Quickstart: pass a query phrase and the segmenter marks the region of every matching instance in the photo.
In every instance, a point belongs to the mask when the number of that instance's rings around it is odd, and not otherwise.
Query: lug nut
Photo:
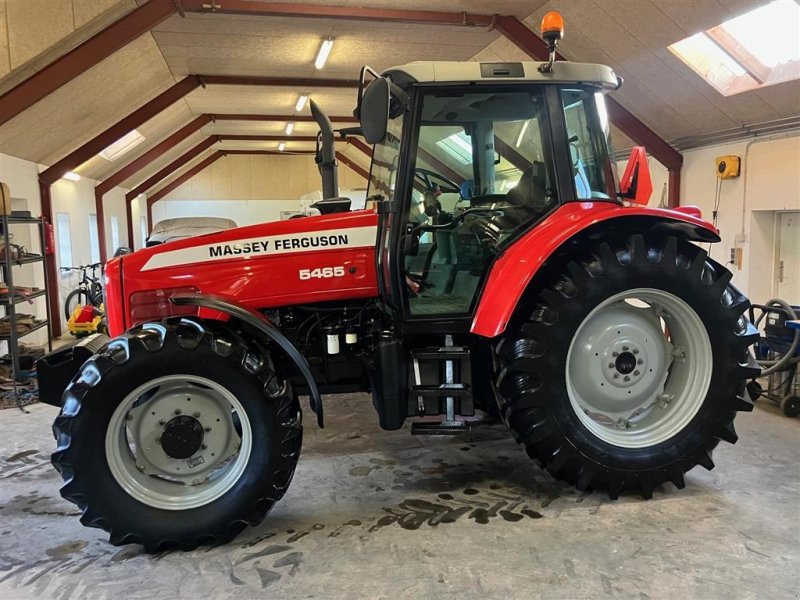
[[[613,376],[614,379],[618,379],[619,377],[619,373],[615,373]]]
[[[182,412],[180,409],[176,409],[174,412],[175,415],[179,415],[183,413]]]
[[[166,421],[164,420],[159,420],[158,424],[162,426],[164,426],[166,423]]]
[[[206,427],[205,430],[205,432],[211,432],[211,427]]]
[[[641,358],[637,360],[637,364],[642,365],[644,361]]]
[[[639,353],[639,350],[636,348],[635,347],[632,351],[633,354],[635,355]]]
[[[609,363],[608,366],[608,368],[613,369],[615,366],[615,364],[613,363]]]
[[[618,352],[614,351],[612,352],[612,356],[616,357],[618,356]]]
[[[192,416],[195,418],[199,418],[201,415],[201,413],[199,412],[194,412]]]
[[[636,376],[640,375],[640,371],[636,370],[634,372],[635,377]]]
[[[623,346],[622,350],[627,352],[629,349],[629,347],[627,346]]]
[[[207,445],[206,444],[202,444],[201,447],[202,450],[206,450],[207,449]]]
[[[627,382],[630,381],[630,377],[626,375],[623,380]]]

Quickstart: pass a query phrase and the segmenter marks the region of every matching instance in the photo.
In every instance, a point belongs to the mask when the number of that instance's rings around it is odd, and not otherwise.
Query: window
[[[100,152],[99,156],[109,161],[113,161],[130,151],[146,139],[141,133],[134,129],[130,132]]]
[[[71,243],[70,219],[68,213],[56,213],[56,231],[58,254],[58,262],[61,267],[68,267],[73,266],[73,261]],[[69,271],[61,271],[61,278],[69,278],[71,274]]]
[[[143,249],[146,245],[146,241],[148,236],[147,222],[145,216],[140,216],[140,224],[141,242],[141,246]]]
[[[725,96],[800,78],[800,7],[795,0],[776,0],[763,6],[671,45],[668,49]]]
[[[403,124],[403,119],[402,115],[389,121],[387,134],[384,142],[375,146],[368,188],[368,196],[382,195],[385,199],[390,200],[395,189],[400,149],[400,140]]]
[[[406,216],[407,242],[403,248],[409,312],[415,316],[444,315],[464,315],[470,311],[486,268],[511,238],[557,205],[549,161],[545,100],[541,89],[486,90],[426,94],[423,99],[411,201]]]
[[[96,263],[100,262],[100,251],[98,229],[97,214],[89,214],[89,227],[90,249],[90,263]]]
[[[580,200],[606,200],[616,196],[615,177],[613,170],[613,161],[608,159],[613,154],[609,148],[608,136],[609,132],[607,115],[603,95],[587,90],[564,90],[561,92],[564,109],[576,196]]]
[[[112,251],[115,252],[120,247],[119,234],[119,225],[118,216],[112,215],[110,220],[111,224],[111,231]]]

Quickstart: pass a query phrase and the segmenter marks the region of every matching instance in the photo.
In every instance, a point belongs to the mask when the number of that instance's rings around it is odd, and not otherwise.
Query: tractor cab
[[[620,81],[609,67],[591,64],[522,62],[516,63],[424,62],[395,67],[380,75],[368,68],[363,69],[358,109],[363,135],[374,147],[367,200],[375,202],[381,217],[378,248],[379,276],[384,300],[408,328],[419,322],[424,329],[439,324],[451,331],[458,322],[468,327],[483,283],[494,260],[520,236],[568,201],[621,203],[603,94],[619,87]]]

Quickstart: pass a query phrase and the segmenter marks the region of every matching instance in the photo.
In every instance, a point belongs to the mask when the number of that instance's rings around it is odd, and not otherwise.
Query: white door
[[[784,212],[779,214],[778,241],[778,250],[776,260],[776,285],[777,297],[784,300],[793,305],[800,305],[800,212]]]

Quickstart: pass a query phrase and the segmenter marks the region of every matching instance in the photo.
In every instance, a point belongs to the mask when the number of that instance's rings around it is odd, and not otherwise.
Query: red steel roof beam
[[[221,121],[253,121],[276,122],[284,121],[307,122],[314,122],[313,116],[309,115],[285,115],[267,114],[263,115],[257,114],[215,114],[211,116],[216,120]],[[347,116],[328,116],[332,123],[358,123],[358,118]]]
[[[365,179],[369,179],[369,172],[346,156],[342,152],[336,151],[335,155],[338,160],[347,166],[356,173],[363,177]]]
[[[359,80],[343,79],[315,78],[270,77],[248,76],[218,75],[200,75],[203,85],[209,85],[272,86],[279,87],[283,86],[290,87],[349,88],[358,88]]]
[[[202,0],[181,0],[185,11],[208,13],[239,14],[279,17],[325,18],[419,24],[444,25],[476,27],[489,27],[493,24],[494,16],[461,12],[454,12],[377,8],[346,6],[329,6],[294,3],[264,2],[255,2],[248,0],[225,0],[219,3]]]
[[[221,141],[279,141],[316,142],[318,136],[308,135],[295,135],[273,134],[259,135],[237,134],[222,134],[218,136]]]
[[[177,10],[177,3],[172,0],[149,0],[65,54],[47,65],[7,92],[0,97],[0,125],[6,122],[89,69],[166,19]]]

